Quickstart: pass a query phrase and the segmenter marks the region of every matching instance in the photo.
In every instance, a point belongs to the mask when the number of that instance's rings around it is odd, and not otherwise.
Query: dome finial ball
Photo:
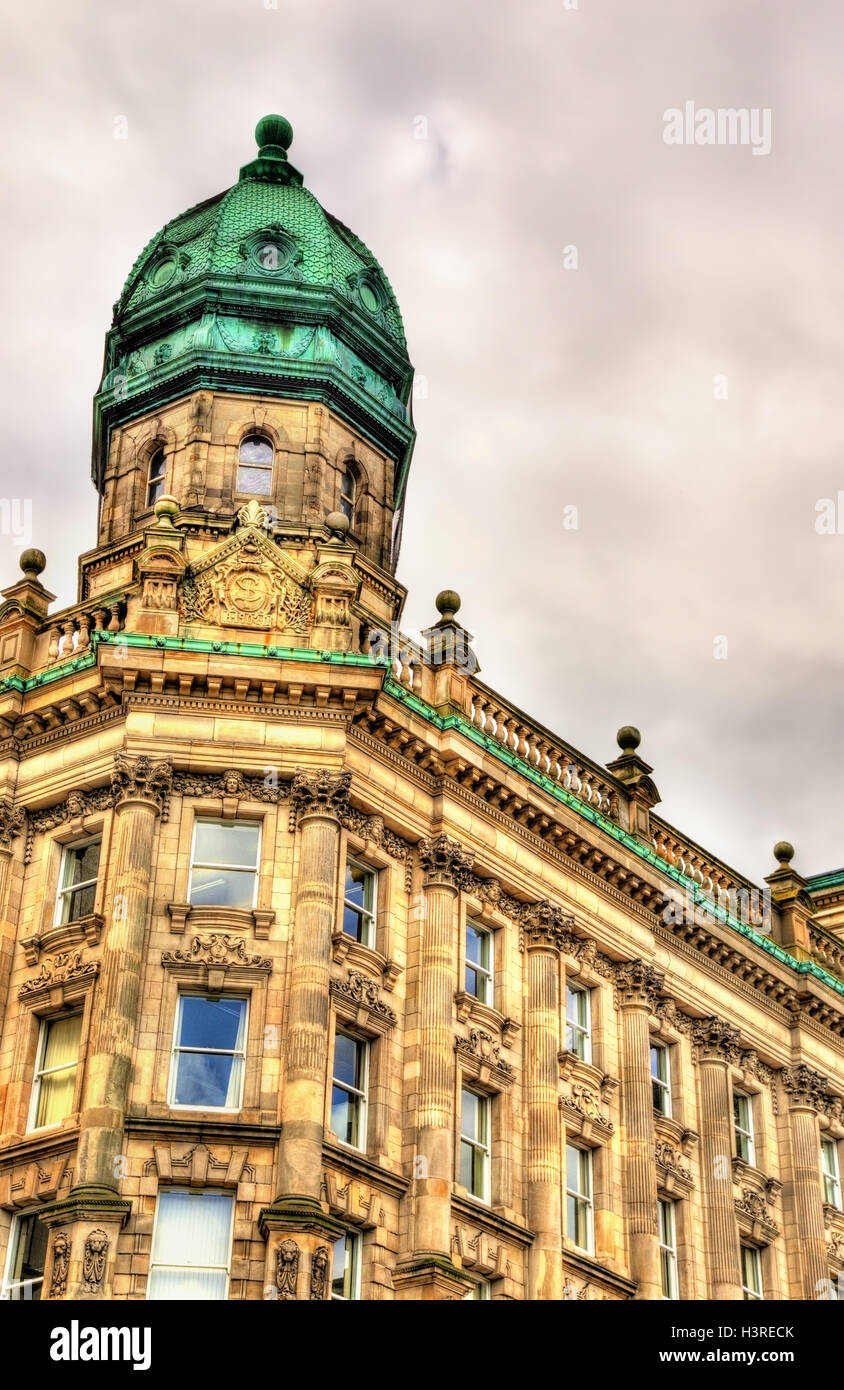
[[[460,596],[456,591],[450,590],[443,590],[436,596],[435,605],[442,618],[448,621],[454,618],[461,605],[461,600]]]
[[[293,130],[291,124],[285,117],[275,114],[271,114],[263,117],[259,120],[255,129],[255,136],[259,149],[263,149],[269,146],[287,150],[292,142],[293,136]]]
[[[795,852],[794,846],[788,842],[784,841],[776,842],[773,850],[774,856],[778,863],[784,867],[789,865],[794,856]]]
[[[624,726],[618,730],[617,736],[617,742],[622,751],[626,753],[634,752],[639,746],[641,742],[641,735],[639,730],[634,726]]]
[[[19,558],[20,567],[26,577],[30,579],[37,579],[46,567],[46,557],[43,551],[33,548],[23,550]]]

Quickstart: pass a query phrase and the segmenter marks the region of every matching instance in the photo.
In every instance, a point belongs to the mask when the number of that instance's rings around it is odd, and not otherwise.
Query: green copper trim
[[[841,869],[810,877],[806,881],[807,888],[810,893],[819,892],[829,888],[844,887],[844,869]]]
[[[455,728],[468,739],[539,787],[552,797],[566,805],[669,878],[690,891],[694,904],[706,908],[707,913],[731,928],[764,950],[782,964],[803,975],[810,974],[822,981],[838,993],[844,996],[844,984],[812,962],[797,962],[793,956],[768,938],[737,920],[723,908],[710,900],[699,886],[645,845],[556,783],[485,734],[459,714],[439,715],[435,709],[395,681],[390,675],[386,677],[384,690],[442,732]]]

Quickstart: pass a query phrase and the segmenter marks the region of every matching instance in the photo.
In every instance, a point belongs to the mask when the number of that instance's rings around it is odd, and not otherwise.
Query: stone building
[[[93,474],[100,500],[98,545],[79,559],[79,603],[52,613],[41,552],[28,550],[0,608],[0,1235],[6,1299],[811,1299],[836,1296],[844,1252],[840,1159],[844,1135],[844,871],[804,880],[784,843],[766,885],[754,885],[666,823],[636,729],[621,729],[619,756],[602,768],[483,684],[454,593],[438,595],[439,617],[417,643],[399,635],[404,591],[394,573],[412,440],[410,365],[399,308],[382,269],[358,238],[317,203],[286,156],[293,132],[281,117],[266,117],[257,128],[259,151],[232,188],[170,221],[140,254],[115,309],[94,416]]]

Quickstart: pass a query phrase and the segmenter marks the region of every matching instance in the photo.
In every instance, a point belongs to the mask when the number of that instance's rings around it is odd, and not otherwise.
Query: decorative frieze
[[[510,1253],[506,1245],[500,1239],[496,1240],[484,1229],[473,1229],[458,1222],[453,1226],[452,1251],[459,1259],[461,1267],[468,1269],[485,1278],[494,1280],[509,1277],[511,1268]]]
[[[248,1152],[247,1147],[231,1147],[228,1157],[218,1156],[200,1141],[181,1153],[177,1152],[180,1146],[161,1143],[153,1143],[153,1156],[144,1163],[143,1173],[146,1178],[155,1175],[160,1186],[183,1183],[193,1187],[203,1187],[207,1185],[236,1191],[240,1182],[255,1182],[255,1167],[247,1162]]]
[[[222,799],[249,800],[275,804],[288,799],[290,795],[290,782],[281,782],[273,775],[262,778],[245,775],[236,769],[229,769],[221,773],[207,774],[178,771],[173,774],[172,793],[184,796],[216,796]]]
[[[692,1189],[694,1181],[689,1163],[681,1148],[674,1145],[670,1140],[658,1135],[655,1144],[655,1161],[664,1188],[669,1192],[677,1185],[687,1192]]]
[[[412,892],[413,854],[413,844],[385,826],[382,816],[375,814],[370,815],[356,808],[350,808],[342,820],[343,826],[366,842],[381,849],[392,858],[404,865],[404,887],[406,892]]]
[[[100,960],[83,961],[81,950],[70,950],[57,953],[42,963],[38,975],[24,982],[18,992],[19,999],[28,999],[57,987],[91,980],[97,976],[100,970]]]
[[[489,1032],[479,1027],[474,1027],[469,1030],[468,1037],[458,1036],[455,1040],[455,1051],[464,1058],[472,1059],[482,1067],[487,1067],[499,1074],[503,1078],[511,1078],[513,1074],[513,1066],[500,1056],[500,1046]]]
[[[95,812],[111,808],[116,796],[112,785],[84,791],[73,790],[68,793],[64,800],[49,808],[29,813],[27,819],[27,834],[24,853],[24,862],[28,864],[31,860],[35,834],[55,829],[74,820],[81,819]]]
[[[245,938],[231,933],[195,934],[187,950],[179,949],[162,953],[161,962],[164,967],[201,964],[217,967],[239,966],[264,972],[272,971],[272,959],[249,953]]]
[[[754,1188],[743,1188],[739,1198],[735,1200],[735,1209],[738,1216],[740,1226],[750,1227],[750,1232],[758,1239],[761,1234],[768,1243],[779,1235],[779,1228],[770,1215],[768,1202],[763,1194]]]
[[[462,845],[444,834],[420,840],[418,847],[418,854],[423,873],[423,880],[426,887],[444,886],[456,889],[466,886],[466,876],[470,873],[474,860],[474,855],[464,849]]]
[[[569,1128],[573,1118],[577,1123],[577,1131],[583,1139],[591,1137],[593,1128],[597,1129],[599,1137],[609,1137],[614,1131],[614,1126],[606,1114],[607,1098],[603,1090],[599,1092],[582,1081],[572,1081],[568,1095],[560,1095],[559,1106],[566,1115]]]
[[[385,1224],[385,1213],[383,1196],[378,1189],[364,1182],[338,1173],[331,1169],[325,1169],[322,1174],[321,1187],[321,1197],[327,1203],[331,1215],[362,1229],[374,1229]]]
[[[393,1028],[397,1021],[396,1013],[382,1000],[378,982],[360,971],[349,967],[346,980],[331,980],[331,991],[333,996],[343,1003],[349,1003],[356,1009],[364,1009],[374,1020]]]

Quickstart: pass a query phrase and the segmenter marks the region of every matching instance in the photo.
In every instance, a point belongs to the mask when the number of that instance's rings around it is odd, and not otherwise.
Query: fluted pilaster
[[[701,1122],[701,1170],[708,1243],[711,1298],[718,1300],[738,1300],[743,1298],[740,1243],[733,1188],[732,1165],[733,1127],[729,1066],[738,1062],[741,1056],[740,1030],[714,1016],[695,1021],[692,1030],[692,1040],[697,1053]]]
[[[786,1069],[783,1074],[783,1083],[789,1098],[789,1126],[792,1165],[792,1200],[800,1247],[800,1265],[802,1273],[802,1297],[807,1300],[815,1300],[822,1296],[830,1277],[826,1239],[820,1169],[820,1138],[818,1112],[827,1101],[827,1078],[800,1063]]]
[[[664,976],[646,961],[636,960],[618,965],[615,974],[616,993],[621,1013],[621,1104],[625,1134],[624,1159],[626,1204],[630,1246],[631,1274],[638,1284],[636,1299],[655,1300],[661,1297],[657,1211],[657,1188],[655,1158],[655,1130],[650,1065],[649,1013],[656,1006]]]
[[[296,773],[290,790],[300,838],[297,885],[291,953],[288,1019],[285,1041],[284,1086],[281,1109],[282,1131],[279,1162],[279,1196],[307,1197],[318,1203],[320,1196],[326,1077],[328,1073],[328,1055],[331,940],[335,922],[338,891],[340,820],[348,804],[350,773],[321,770]]]
[[[522,941],[527,958],[527,986],[525,1057],[525,1090],[528,1113],[527,1181],[528,1187],[528,1221],[535,1234],[529,1255],[528,1296],[531,1300],[560,1300],[563,1296],[562,1231],[562,1130],[559,1107],[560,989],[559,953],[563,935],[572,922],[556,905],[542,901],[530,907],[521,921]]]

